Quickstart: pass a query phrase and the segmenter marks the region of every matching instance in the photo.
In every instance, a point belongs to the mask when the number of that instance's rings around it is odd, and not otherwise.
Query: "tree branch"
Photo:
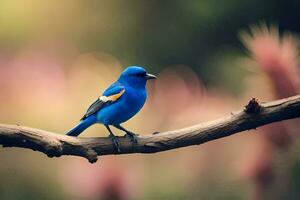
[[[64,155],[71,155],[85,157],[92,163],[97,161],[97,156],[101,155],[139,153],[154,153],[187,146],[200,144],[247,130],[254,129],[260,126],[274,122],[300,117],[300,94],[289,98],[273,101],[268,103],[258,104],[256,100],[252,99],[244,109],[233,113],[230,115],[220,119],[177,130],[169,131],[156,134],[139,136],[138,143],[133,145],[129,137],[119,137],[121,153],[117,153],[112,142],[108,137],[86,138],[81,138],[71,137],[42,130],[25,127],[17,125],[0,125],[0,144],[4,147],[20,147],[42,152],[51,157],[58,157]]]

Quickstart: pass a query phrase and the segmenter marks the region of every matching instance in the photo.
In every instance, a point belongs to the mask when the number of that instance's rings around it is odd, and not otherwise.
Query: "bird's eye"
[[[145,77],[146,76],[146,72],[143,72],[135,74],[139,77]]]

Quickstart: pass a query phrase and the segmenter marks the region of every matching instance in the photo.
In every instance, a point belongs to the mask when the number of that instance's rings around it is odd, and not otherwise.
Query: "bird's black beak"
[[[151,79],[155,79],[158,78],[154,75],[147,73],[145,77],[147,80]]]

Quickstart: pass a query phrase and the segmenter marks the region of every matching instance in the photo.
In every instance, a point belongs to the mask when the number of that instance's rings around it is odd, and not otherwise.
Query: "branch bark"
[[[59,157],[63,155],[71,155],[85,157],[92,163],[96,162],[99,155],[139,153],[154,153],[192,145],[197,145],[224,137],[247,130],[253,129],[270,123],[295,118],[300,117],[300,95],[267,103],[259,104],[253,98],[244,109],[233,113],[230,115],[216,120],[177,130],[169,131],[156,134],[139,136],[138,143],[133,145],[129,138],[125,137],[119,137],[121,153],[116,151],[112,142],[109,138],[105,137],[89,138],[81,138],[71,137],[42,130],[15,125],[0,125],[0,144],[4,147],[20,147],[42,152],[51,157]]]

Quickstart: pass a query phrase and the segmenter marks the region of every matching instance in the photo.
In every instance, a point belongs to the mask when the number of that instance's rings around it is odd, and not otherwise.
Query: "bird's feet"
[[[117,138],[118,137],[112,134],[109,135],[109,136],[111,139],[118,153],[120,153],[121,152],[120,147],[119,139]]]
[[[137,144],[138,140],[138,134],[133,133],[128,131],[126,131],[126,136],[130,137],[132,142],[134,143],[132,144]]]

